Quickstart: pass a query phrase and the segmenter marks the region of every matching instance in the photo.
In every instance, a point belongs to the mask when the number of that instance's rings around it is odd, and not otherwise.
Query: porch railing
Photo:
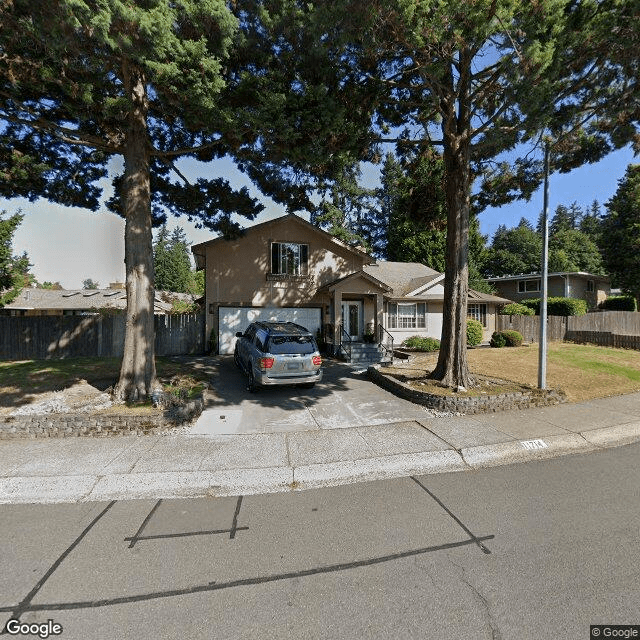
[[[384,350],[385,354],[389,359],[391,364],[393,364],[394,340],[392,334],[388,331],[381,325],[378,325],[378,331],[379,335],[378,338],[379,346]]]
[[[343,351],[346,357],[349,362],[351,361],[352,349],[352,340],[350,335],[344,328],[343,324],[341,322],[339,325],[339,350]]]

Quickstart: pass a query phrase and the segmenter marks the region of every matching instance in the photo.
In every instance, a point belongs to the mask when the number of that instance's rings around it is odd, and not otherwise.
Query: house
[[[611,294],[611,285],[609,277],[582,272],[558,272],[548,274],[548,296],[584,299],[589,309],[594,309]],[[487,278],[488,282],[497,290],[498,294],[517,302],[525,299],[539,298],[541,294],[541,275],[536,273],[511,276]]]
[[[23,289],[13,301],[0,309],[0,315],[19,316],[47,316],[90,315],[98,313],[111,311],[116,312],[126,310],[126,291],[123,283],[112,283],[108,289],[78,290],[27,288]],[[185,299],[192,303],[194,297],[189,294],[180,294],[171,292],[155,291],[154,313],[163,314],[171,312],[172,304],[175,299]]]
[[[296,322],[321,335],[338,353],[347,344],[359,343],[369,336],[376,343],[398,345],[411,334],[440,338],[444,294],[443,275],[421,264],[379,261],[359,248],[354,248],[297,216],[290,214],[248,228],[241,237],[233,240],[218,238],[192,246],[197,269],[205,269],[206,334],[217,336],[218,351],[222,354],[233,354],[236,332],[244,330],[250,322],[257,320],[286,320]],[[487,339],[495,327],[496,308],[510,301],[505,299],[472,291],[469,296],[469,314],[483,322]]]

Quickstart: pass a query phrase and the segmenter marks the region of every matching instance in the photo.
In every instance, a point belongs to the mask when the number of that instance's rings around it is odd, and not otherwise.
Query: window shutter
[[[308,275],[308,245],[302,244],[300,247],[300,275]]]
[[[273,242],[271,246],[271,273],[275,274],[280,273],[280,269],[279,250],[280,247],[279,243]]]

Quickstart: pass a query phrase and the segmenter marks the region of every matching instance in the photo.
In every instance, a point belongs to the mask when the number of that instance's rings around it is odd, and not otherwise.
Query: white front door
[[[360,340],[362,336],[363,304],[361,301],[342,301],[342,307],[343,325],[344,329],[348,334],[352,340],[356,341]]]

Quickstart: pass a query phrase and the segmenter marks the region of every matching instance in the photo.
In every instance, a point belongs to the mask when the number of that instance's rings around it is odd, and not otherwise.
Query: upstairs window
[[[518,293],[532,292],[536,292],[540,291],[540,279],[533,279],[531,280],[524,280],[518,282]]]
[[[283,274],[297,276],[303,276],[308,275],[308,245],[306,244],[273,242],[271,246],[271,274]]]

